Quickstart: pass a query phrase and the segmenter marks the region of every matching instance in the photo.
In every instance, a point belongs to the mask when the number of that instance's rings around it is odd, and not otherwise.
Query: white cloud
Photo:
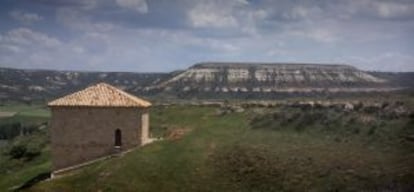
[[[93,22],[92,19],[88,15],[81,11],[77,9],[69,8],[61,8],[56,11],[56,20],[64,26],[68,28],[73,30],[86,31],[99,31],[101,32],[110,31],[116,28],[117,27],[113,24],[109,22]]]
[[[193,27],[235,27],[238,25],[236,20],[230,13],[225,10],[221,10],[216,8],[214,4],[210,4],[206,5],[202,4],[200,4],[195,7],[188,13],[191,23]]]
[[[259,29],[257,25],[259,24],[269,16],[269,12],[264,9],[257,9],[255,10],[248,10],[244,11],[241,17],[242,19],[243,17],[243,21],[241,25],[241,30],[244,32],[253,36],[255,36],[259,35]]]
[[[338,14],[343,16],[348,19],[352,17],[357,18],[364,16],[368,16],[377,18],[382,19],[397,19],[407,17],[414,17],[414,1],[394,1],[372,0],[359,0],[357,1],[348,1],[345,5],[339,6],[339,9],[334,9]]]
[[[323,14],[323,10],[319,7],[315,6],[311,6],[297,5],[299,6],[294,6],[292,9],[288,10],[282,14],[284,18],[289,19],[294,19],[292,20],[301,19],[309,19],[314,18]]]
[[[12,18],[25,24],[30,24],[39,21],[43,20],[43,17],[35,13],[30,13],[24,12],[20,10],[14,10],[10,12],[9,13],[9,14]]]
[[[141,15],[133,14],[132,10],[141,13],[147,13],[149,8],[146,1],[106,0],[85,7],[81,4],[71,5],[65,4],[56,8],[56,23],[63,25],[55,27],[55,21],[50,25],[57,34],[69,34],[64,40],[27,28],[20,28],[0,33],[0,64],[19,65],[19,67],[88,70],[103,70],[116,71],[120,70],[141,71],[168,71],[186,67],[191,64],[205,60],[246,61],[261,61],[330,62],[333,58],[343,56],[338,62],[350,61],[358,67],[366,69],[380,68],[385,62],[396,63],[395,67],[388,65],[389,70],[412,69],[413,59],[408,56],[412,46],[408,44],[414,24],[404,19],[394,23],[394,19],[409,15],[409,8],[399,7],[401,3],[395,2],[399,6],[389,5],[394,2],[368,0],[352,1],[343,1],[328,5],[319,1],[311,3],[300,2],[264,0],[259,2],[242,0],[197,0],[186,0],[174,1],[175,5],[165,14],[156,14],[159,10],[157,6],[171,1],[151,2],[150,6],[154,6],[154,14]],[[373,54],[384,55],[381,60],[374,60]],[[390,54],[381,54],[387,52],[404,52],[406,55]],[[183,16],[191,27],[182,25]],[[359,55],[358,59],[347,57],[347,55]],[[114,10],[108,11],[109,6],[113,6]],[[44,18],[44,22],[50,22],[49,18]],[[41,30],[47,31],[48,27]]]
[[[338,41],[343,40],[343,34],[340,33],[342,26],[338,26],[334,21],[326,20],[321,20],[317,23],[307,21],[294,23],[286,24],[279,30],[281,30],[280,34],[284,36],[285,38],[290,39],[301,40],[301,41],[305,40],[309,40],[313,41],[317,43],[321,43],[326,44],[335,43]]]
[[[36,32],[28,28],[18,28],[10,31],[6,33],[3,37],[0,42],[0,44],[4,45],[5,44],[11,45],[28,46],[39,46],[46,47],[50,48],[59,46],[62,44],[58,39],[54,38],[42,33],[38,32]]]
[[[62,59],[61,55],[56,55],[56,52],[61,49],[64,45],[64,43],[58,39],[46,34],[39,32],[33,30],[28,28],[17,28],[9,31],[3,34],[0,43],[0,63],[11,66],[24,66],[29,68],[47,66],[55,66],[60,63],[58,60],[54,60],[53,58]]]
[[[239,23],[237,15],[237,12],[241,11],[241,9],[249,4],[246,0],[230,0],[226,1],[210,0],[204,0],[202,1],[196,1],[197,3],[189,10],[187,14],[190,22],[190,25],[194,27],[204,27],[209,28],[207,27],[218,28],[225,28],[238,27]]]
[[[406,4],[394,2],[375,2],[373,5],[378,15],[383,18],[395,18],[402,17],[410,15],[414,15],[414,4]]]
[[[191,27],[198,28],[202,28],[216,30],[231,31],[235,35],[246,35],[255,36],[259,35],[259,29],[258,25],[270,16],[269,10],[266,8],[254,7],[250,6],[249,2],[245,0],[229,0],[225,1],[213,0],[203,0],[199,1],[194,1],[188,10],[187,15],[188,22]]]
[[[118,6],[122,7],[120,8],[131,9],[137,11],[139,13],[140,13],[144,14],[148,12],[148,6],[146,0],[115,0]]]

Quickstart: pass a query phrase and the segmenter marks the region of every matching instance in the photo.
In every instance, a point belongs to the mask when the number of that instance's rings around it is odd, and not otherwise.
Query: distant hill
[[[168,98],[226,98],[230,97],[243,98],[273,98],[282,95],[300,94],[305,95],[332,93],[355,92],[390,91],[414,87],[414,72],[400,73],[378,72],[371,72],[363,71],[349,65],[333,65],[285,63],[240,63],[206,62],[197,64],[185,70],[168,73],[140,73],[118,72],[85,72],[41,70],[28,70],[4,68],[0,68],[0,100],[20,100],[24,101],[45,100],[61,96],[99,82],[107,82],[134,94],[144,96],[168,96]]]
[[[65,71],[39,70],[28,70],[4,68],[0,68],[0,100],[19,100],[28,101],[49,99],[61,96],[86,87],[99,82],[106,82],[126,90],[134,94],[148,94],[151,92],[143,91],[145,87],[157,84],[170,76],[168,73],[140,73],[118,72],[87,72]]]
[[[276,91],[288,88],[314,88],[375,87],[384,85],[387,81],[386,79],[378,78],[373,75],[367,73],[359,70],[354,67],[346,65],[331,65],[309,64],[297,64],[271,63],[267,64],[237,63],[202,63],[192,66],[187,70],[165,82],[161,83],[159,87],[167,89],[178,88],[184,91],[188,90],[211,91],[237,91],[246,92],[256,90],[259,92],[264,91]]]
[[[229,97],[242,99],[247,98],[259,99],[262,98],[275,98],[297,96],[307,96],[350,93],[394,91],[414,87],[412,83],[406,83],[414,81],[414,73],[391,73],[369,72],[363,71],[349,65],[335,64],[326,65],[318,64],[278,63],[239,63],[208,62],[197,64],[150,89],[162,90],[158,92],[169,93],[180,97],[201,98],[218,98]]]

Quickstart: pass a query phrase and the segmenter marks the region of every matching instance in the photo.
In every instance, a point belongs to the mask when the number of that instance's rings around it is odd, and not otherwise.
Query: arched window
[[[116,147],[120,147],[122,144],[122,134],[120,129],[117,129],[116,128],[114,137],[115,141],[114,146]]]

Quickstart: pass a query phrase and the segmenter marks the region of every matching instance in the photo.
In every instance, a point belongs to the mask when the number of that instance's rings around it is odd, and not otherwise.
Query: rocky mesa
[[[208,62],[197,64],[177,75],[157,85],[154,89],[161,89],[167,91],[191,91],[214,92],[286,92],[327,91],[343,91],[374,90],[384,89],[388,83],[386,79],[380,78],[349,65],[337,64],[339,65],[332,64],[328,65],[318,64],[278,63],[235,63]]]

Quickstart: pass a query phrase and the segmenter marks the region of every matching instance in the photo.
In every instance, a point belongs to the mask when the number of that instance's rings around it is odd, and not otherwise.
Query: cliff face
[[[263,92],[280,91],[286,89],[299,89],[354,88],[359,88],[378,87],[386,83],[386,80],[374,76],[351,66],[345,65],[330,65],[308,64],[283,64],[279,63],[271,64],[263,64],[251,63],[247,64],[237,63],[201,63],[195,65],[187,70],[160,84],[157,88],[168,90],[177,90],[188,91],[192,90],[205,91],[233,91],[250,92],[248,91]]]

